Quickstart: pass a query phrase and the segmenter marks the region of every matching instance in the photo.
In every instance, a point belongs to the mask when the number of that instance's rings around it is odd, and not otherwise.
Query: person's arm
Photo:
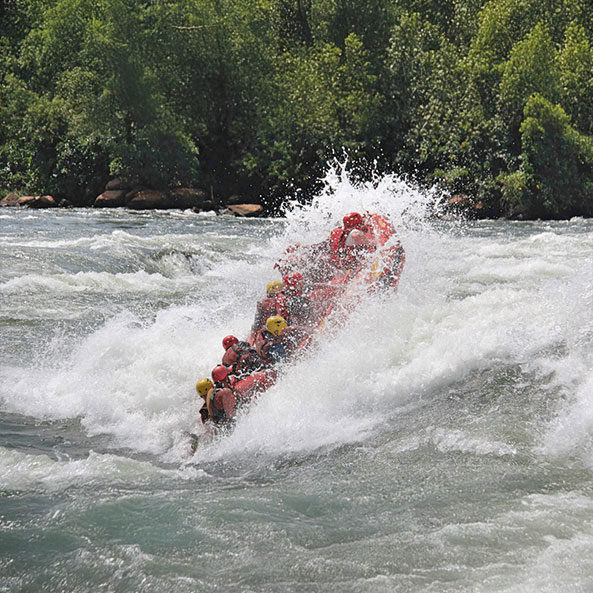
[[[205,404],[200,408],[199,412],[202,422],[202,423],[206,423],[208,420],[209,416],[208,409],[206,404]]]

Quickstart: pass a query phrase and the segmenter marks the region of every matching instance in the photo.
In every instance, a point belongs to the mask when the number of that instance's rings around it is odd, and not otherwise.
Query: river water
[[[593,222],[578,219],[566,222],[446,221],[434,216],[433,197],[388,176],[372,186],[357,186],[336,175],[313,204],[274,220],[251,220],[175,211],[77,210],[0,210],[0,592],[228,592],[233,593],[590,592],[593,588]],[[194,384],[221,359],[221,338],[231,332],[245,338],[267,281],[277,277],[272,266],[289,243],[321,240],[348,210],[379,210],[393,219],[408,255],[398,293],[367,296],[342,326],[326,333],[312,354],[285,370],[280,381],[241,417],[233,434],[189,454],[188,433],[201,431]]]

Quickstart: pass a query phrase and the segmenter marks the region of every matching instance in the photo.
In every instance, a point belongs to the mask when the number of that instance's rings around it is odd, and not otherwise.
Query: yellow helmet
[[[198,380],[196,384],[196,390],[201,397],[205,398],[209,391],[213,386],[212,381],[208,378],[203,378]]]
[[[276,294],[282,290],[283,286],[281,281],[277,280],[272,280],[267,284],[266,288],[267,292],[267,296],[272,297],[270,296],[275,296]]]
[[[283,317],[279,315],[275,315],[268,318],[266,322],[266,329],[275,336],[279,336],[286,329],[288,325],[286,321]]]

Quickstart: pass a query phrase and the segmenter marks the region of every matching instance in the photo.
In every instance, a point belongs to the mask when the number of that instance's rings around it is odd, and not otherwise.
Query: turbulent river
[[[252,220],[176,211],[76,210],[1,210],[0,217],[0,592],[227,592],[232,593],[591,592],[593,582],[593,222],[579,219],[566,222],[448,221],[436,216],[432,197],[388,176],[372,186],[353,187],[347,179],[334,177],[312,205],[288,212],[284,219]],[[315,351],[285,370],[280,381],[239,418],[234,434],[188,454],[188,433],[201,431],[194,383],[222,358],[221,338],[231,332],[245,338],[267,282],[277,277],[272,266],[289,243],[321,241],[348,211],[375,210],[392,218],[408,256],[397,294],[366,296],[344,325],[322,336]]]

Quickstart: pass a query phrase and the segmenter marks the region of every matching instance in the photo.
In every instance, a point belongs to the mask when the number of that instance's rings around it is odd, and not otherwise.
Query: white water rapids
[[[0,525],[5,543],[0,546],[0,590],[136,591],[251,591],[255,592],[368,591],[589,591],[593,586],[593,487],[593,223],[581,219],[564,222],[446,221],[436,215],[435,197],[390,176],[358,187],[340,173],[331,173],[324,192],[308,207],[297,207],[280,220],[243,220],[182,212],[2,210],[0,216]],[[267,281],[278,277],[272,266],[289,243],[321,241],[348,211],[377,211],[390,217],[406,250],[406,265],[397,294],[368,296],[342,326],[324,332],[314,353],[285,370],[280,381],[241,417],[233,434],[187,456],[187,433],[200,430],[194,384],[221,360],[223,335],[246,336]],[[66,552],[60,565],[52,551],[62,544]]]

